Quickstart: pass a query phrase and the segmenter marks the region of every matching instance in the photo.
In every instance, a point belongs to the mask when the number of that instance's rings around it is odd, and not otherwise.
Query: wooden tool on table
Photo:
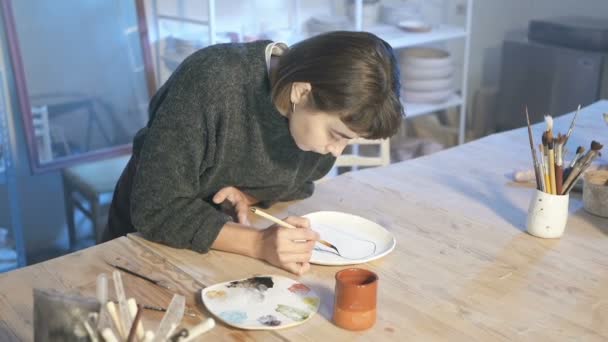
[[[152,279],[144,275],[138,273],[134,271],[119,265],[106,261],[107,264],[115,268],[124,272],[142,279],[147,281],[158,286],[168,290],[173,290],[167,285],[162,283],[162,281]]]

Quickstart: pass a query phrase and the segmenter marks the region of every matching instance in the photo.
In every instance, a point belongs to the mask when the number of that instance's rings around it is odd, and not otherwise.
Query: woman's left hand
[[[222,189],[215,194],[213,198],[213,203],[220,204],[227,200],[231,204],[235,211],[238,222],[245,225],[250,225],[247,217],[250,207],[258,202],[255,198],[241,191],[235,187],[230,186]]]

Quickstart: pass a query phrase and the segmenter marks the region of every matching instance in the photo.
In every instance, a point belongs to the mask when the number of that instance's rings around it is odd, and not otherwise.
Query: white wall
[[[502,43],[506,33],[517,29],[526,30],[530,20],[534,19],[567,16],[589,16],[603,18],[608,20],[608,0],[602,0],[479,0],[475,0],[473,11],[473,30],[471,39],[471,49],[469,81],[469,103],[472,103],[472,97],[477,89],[483,86],[498,86],[502,60],[501,55]]]

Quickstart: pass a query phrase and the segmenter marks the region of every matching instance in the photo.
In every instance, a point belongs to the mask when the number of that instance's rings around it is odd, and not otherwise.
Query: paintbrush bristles
[[[585,152],[585,148],[583,146],[579,146],[576,151],[576,153],[571,162],[569,166],[570,168],[574,167],[574,166],[579,159],[583,154]]]
[[[598,142],[594,140],[591,143],[591,149],[583,156],[579,158],[569,174],[567,179],[564,183],[564,194],[568,193],[572,188],[578,179],[582,176],[586,169],[590,166],[593,161],[601,153],[599,152],[604,146]]]
[[[566,136],[561,134],[558,134],[558,135],[556,147],[556,164],[561,166],[562,164],[563,166],[563,155],[565,154],[564,149],[565,149],[564,144],[565,144]]]
[[[549,115],[545,115],[544,118],[547,128],[547,132],[551,132],[548,134],[552,135],[553,129],[553,118]]]
[[[603,147],[603,145],[598,142],[594,140],[591,143],[591,149],[595,151],[598,151],[602,149]]]

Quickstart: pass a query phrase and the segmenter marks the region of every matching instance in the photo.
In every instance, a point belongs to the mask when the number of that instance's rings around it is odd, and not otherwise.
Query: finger
[[[236,206],[236,210],[239,222],[240,223],[245,225],[249,225],[248,216],[249,209],[248,205],[243,202],[239,202]]]
[[[285,219],[286,222],[291,224],[299,228],[310,228],[310,220],[307,218],[294,216],[290,216]]]
[[[304,262],[300,264],[300,269],[298,275],[301,275],[309,271],[311,266],[309,262]]]
[[[280,252],[285,253],[310,253],[313,249],[317,241],[313,240],[309,240],[311,241],[296,242],[298,241],[291,241],[285,246],[285,250],[280,250]]]
[[[302,228],[298,229],[291,229],[287,230],[284,234],[286,238],[293,241],[294,240],[306,240],[306,241],[310,240],[315,241],[319,240],[319,234],[316,232],[310,229],[306,228]]]
[[[300,275],[301,270],[302,266],[299,264],[294,262],[292,263],[288,263],[280,265],[286,270],[294,274],[299,275]]]
[[[311,253],[283,253],[280,258],[281,263],[285,264],[294,262],[299,263],[309,262],[311,257]]]
[[[216,194],[213,198],[213,202],[217,204],[219,204],[223,202],[227,197],[230,192],[230,189],[228,188],[224,188],[219,191]]]

